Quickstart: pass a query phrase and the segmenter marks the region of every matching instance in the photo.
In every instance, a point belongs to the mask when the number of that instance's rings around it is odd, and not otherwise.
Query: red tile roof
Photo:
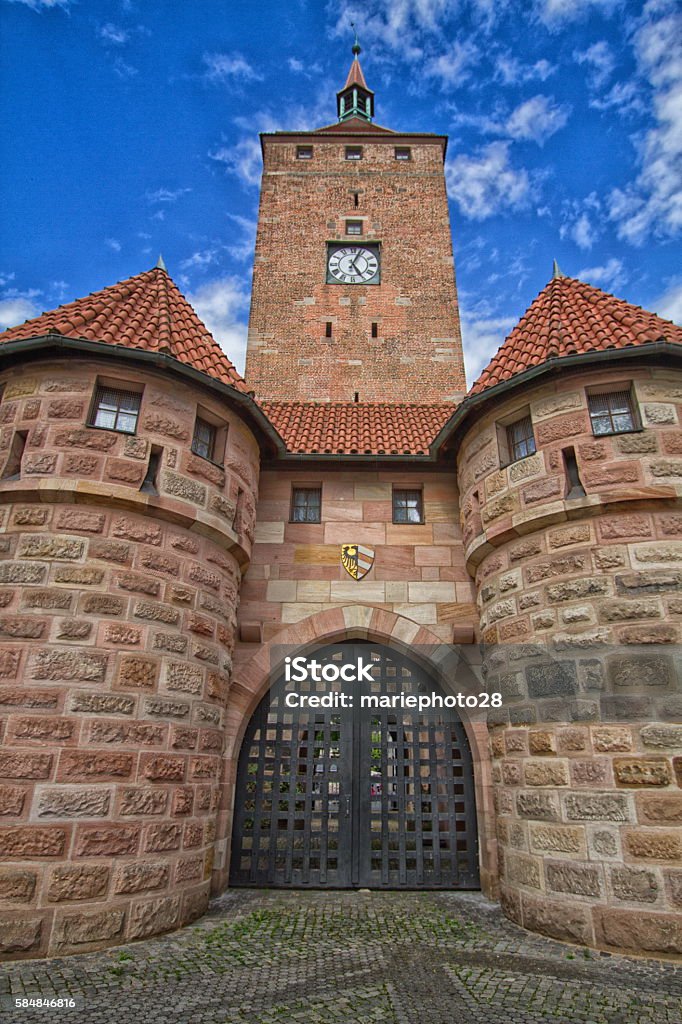
[[[331,402],[327,403],[299,402],[261,402],[263,410],[284,440],[290,452],[299,454],[388,455],[409,455],[428,454],[429,445],[455,410],[454,404],[408,404]]]
[[[662,340],[682,344],[682,328],[639,307],[632,305],[582,281],[561,275],[553,278],[534,301],[469,391],[470,395],[477,394],[533,367],[539,366],[551,358],[611,349],[616,350]]]
[[[56,333],[72,338],[78,338],[169,354],[179,361],[243,392],[250,390],[238,372],[164,269],[157,267],[70,303],[0,333],[0,343]]]
[[[357,57],[355,57],[351,64],[345,84],[343,88],[344,90],[353,85],[358,85],[369,92],[360,63]]]

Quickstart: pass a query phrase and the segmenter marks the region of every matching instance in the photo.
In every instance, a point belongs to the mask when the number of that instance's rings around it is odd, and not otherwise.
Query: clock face
[[[379,283],[379,258],[378,247],[352,246],[329,247],[328,260],[328,271],[327,278],[328,282],[337,282],[345,284],[356,284]]]

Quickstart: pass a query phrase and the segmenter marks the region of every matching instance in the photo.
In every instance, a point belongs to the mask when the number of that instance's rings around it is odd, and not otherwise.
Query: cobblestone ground
[[[672,963],[603,955],[527,934],[503,918],[498,907],[477,894],[285,892],[238,890],[218,898],[201,922],[161,938],[106,951],[47,961],[26,961],[0,967],[0,992],[4,995],[1,1020],[104,1024],[375,1024],[682,1024],[682,967]],[[7,995],[33,997],[76,996],[76,1010],[12,1010]]]

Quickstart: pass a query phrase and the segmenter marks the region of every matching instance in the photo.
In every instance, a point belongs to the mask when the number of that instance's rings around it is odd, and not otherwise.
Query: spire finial
[[[559,279],[567,277],[561,270],[556,259],[554,259],[553,264],[552,279]]]
[[[164,271],[167,273],[167,268],[165,262],[161,253],[160,253],[155,267]]]
[[[361,52],[361,48],[359,43],[357,30],[354,22],[350,23],[354,31],[354,43],[352,48],[352,52],[356,58]]]

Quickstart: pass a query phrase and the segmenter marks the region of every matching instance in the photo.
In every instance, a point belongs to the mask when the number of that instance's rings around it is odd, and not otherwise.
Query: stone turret
[[[161,267],[4,333],[0,347],[1,423],[0,702],[4,743],[0,758],[0,806],[4,826],[0,842],[0,946],[5,954],[30,957],[86,950],[164,931],[196,917],[207,907],[221,797],[221,757],[241,575],[250,558],[261,445],[272,449],[274,434],[249,396],[244,383]]]
[[[508,916],[525,927],[581,944],[671,953],[682,951],[679,923],[682,795],[679,759],[682,707],[678,670],[670,651],[682,639],[682,512],[682,435],[679,418],[682,399],[682,330],[574,279],[556,274],[472,389],[450,428],[457,453],[466,559],[477,586],[482,638],[488,654],[489,684],[503,691],[505,707],[490,720],[502,902]]]

